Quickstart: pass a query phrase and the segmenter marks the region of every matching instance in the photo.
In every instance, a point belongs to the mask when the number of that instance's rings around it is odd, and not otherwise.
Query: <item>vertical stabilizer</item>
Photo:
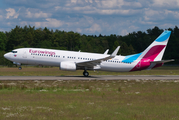
[[[143,51],[139,57],[139,59],[149,59],[151,61],[160,61],[162,58],[168,42],[171,32],[172,31],[165,30],[167,31],[165,31],[151,44],[148,48]]]
[[[138,63],[135,66],[131,71],[135,71],[139,70],[150,69],[157,67],[159,67],[163,65],[164,61],[163,62],[161,61],[165,50],[171,33],[172,32],[167,30],[163,32],[150,46],[141,53],[136,55],[140,55],[139,56],[137,59]]]

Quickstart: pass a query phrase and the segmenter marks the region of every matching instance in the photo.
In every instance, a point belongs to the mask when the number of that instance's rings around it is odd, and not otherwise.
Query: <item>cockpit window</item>
[[[17,51],[12,51],[12,53],[17,53]]]

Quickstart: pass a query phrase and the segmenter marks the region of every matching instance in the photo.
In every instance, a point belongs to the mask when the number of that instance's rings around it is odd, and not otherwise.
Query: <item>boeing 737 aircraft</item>
[[[165,62],[169,62],[174,60],[162,60],[163,55],[167,45],[171,32],[172,31],[165,30],[153,43],[142,52],[138,54],[136,54],[125,56],[117,55],[120,46],[117,47],[114,52],[110,55],[108,54],[108,50],[106,50],[104,54],[89,53],[85,52],[80,52],[60,50],[49,49],[35,48],[22,48],[16,49],[11,52],[5,54],[4,57],[9,60],[18,65],[20,70],[21,68],[21,64],[41,65],[48,66],[56,66],[60,68],[62,70],[68,70],[72,71],[79,70],[84,70],[83,75],[87,77],[90,74],[86,71],[89,70],[99,70],[108,71],[123,72],[138,71],[143,70],[150,69],[162,66]]]

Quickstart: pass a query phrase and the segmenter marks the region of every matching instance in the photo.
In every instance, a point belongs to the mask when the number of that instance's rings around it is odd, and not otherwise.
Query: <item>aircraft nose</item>
[[[7,58],[8,54],[6,54],[8,53],[4,54],[4,57]]]
[[[10,54],[9,53],[5,53],[7,54],[4,54],[4,56],[6,59],[10,58]]]

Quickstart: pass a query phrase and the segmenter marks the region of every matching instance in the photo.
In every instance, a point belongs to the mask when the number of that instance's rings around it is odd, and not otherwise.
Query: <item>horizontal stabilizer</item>
[[[161,63],[165,63],[174,61],[174,59],[170,59],[172,60],[167,60],[155,61],[150,62],[153,63],[158,63],[156,64]]]

